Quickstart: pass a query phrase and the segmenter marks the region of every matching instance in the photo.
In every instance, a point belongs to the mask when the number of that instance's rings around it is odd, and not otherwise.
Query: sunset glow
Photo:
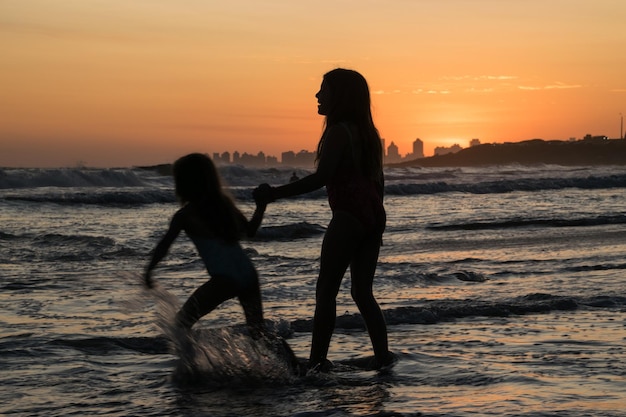
[[[626,2],[619,0],[540,0],[518,1],[477,0],[405,0],[235,1],[7,0],[0,2],[0,84],[0,166],[49,167],[82,164],[99,167],[168,163],[184,153],[235,151],[279,156],[284,151],[314,150],[324,121],[317,113],[315,96],[324,73],[338,66],[358,70],[368,79],[372,94],[375,121],[388,146],[393,140],[403,155],[410,152],[415,138],[423,140],[427,157],[436,146],[467,145],[473,137],[484,143],[526,140],[582,138],[585,134],[620,136],[620,113],[626,113],[626,31],[624,25]]]

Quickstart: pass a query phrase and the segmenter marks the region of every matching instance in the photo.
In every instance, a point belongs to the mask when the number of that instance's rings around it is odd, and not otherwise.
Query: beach
[[[390,347],[400,360],[386,373],[364,369],[360,364],[372,355],[369,339],[350,295],[349,273],[344,279],[337,303],[338,321],[328,354],[335,367],[330,373],[293,377],[281,367],[280,358],[250,344],[241,329],[244,314],[235,300],[225,304],[196,324],[191,357],[181,354],[163,322],[190,293],[209,278],[190,241],[182,235],[155,274],[160,289],[148,292],[138,281],[150,253],[177,207],[171,178],[145,168],[0,169],[0,415],[15,416],[374,416],[605,416],[626,416],[626,208],[626,167],[618,166],[513,165],[462,167],[386,167],[385,205],[388,219],[375,280],[375,293],[387,320]],[[308,195],[270,204],[258,236],[242,243],[259,272],[266,319],[302,361],[308,357],[321,240],[331,215],[323,189]],[[255,207],[250,192],[260,183],[283,184],[295,169],[225,166],[219,169],[242,211],[249,216]],[[308,171],[296,169],[301,178]]]

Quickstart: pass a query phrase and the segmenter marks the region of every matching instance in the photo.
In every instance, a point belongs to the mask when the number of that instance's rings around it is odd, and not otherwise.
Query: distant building
[[[266,159],[266,165],[269,166],[275,166],[279,165],[279,163],[277,157],[273,156],[267,156]]]
[[[306,168],[314,166],[317,153],[304,150],[302,150],[296,154],[292,151],[283,152],[281,155],[281,161],[282,165],[293,167],[304,167]]]
[[[419,138],[417,138],[413,143],[413,151],[411,155],[411,159],[425,158],[424,157],[424,145],[423,141]]]
[[[462,148],[459,144],[455,144],[450,147],[436,147],[434,150],[434,154],[437,155],[443,155],[453,153],[455,153],[463,149]]]
[[[295,153],[292,151],[286,151],[281,154],[281,160],[283,165],[292,166],[296,166],[295,163]]]
[[[296,162],[296,166],[305,167],[310,167],[314,166],[317,153],[315,152],[311,152],[306,150],[302,150],[296,154],[295,158]]]
[[[213,153],[212,160],[217,164],[228,164],[231,162],[230,159],[230,153],[226,152],[221,153],[223,154],[215,153]]]
[[[399,153],[398,148],[394,143],[393,140],[387,149],[387,155],[385,161],[387,163],[395,163],[400,162],[402,158],[401,157]]]
[[[244,152],[242,155],[237,158],[238,163],[242,165],[257,167],[262,167],[266,165],[266,160],[264,152],[260,152],[256,155],[249,154]],[[235,163],[235,158],[233,158],[233,162]],[[238,155],[238,151],[234,153]]]
[[[588,141],[604,141],[608,140],[608,137],[603,135],[598,135],[594,136],[590,134],[586,134],[583,139],[583,140]]]

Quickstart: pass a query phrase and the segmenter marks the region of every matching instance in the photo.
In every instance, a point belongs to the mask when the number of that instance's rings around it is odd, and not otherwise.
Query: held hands
[[[257,206],[263,206],[263,207],[272,202],[276,200],[273,196],[273,189],[268,183],[263,183],[256,188],[253,192],[253,196]]]

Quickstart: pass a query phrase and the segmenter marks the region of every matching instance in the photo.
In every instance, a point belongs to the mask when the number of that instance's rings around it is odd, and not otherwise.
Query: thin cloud
[[[433,95],[440,94],[445,95],[450,94],[453,92],[451,90],[445,89],[440,90],[436,89],[415,89],[410,92],[412,94],[418,95],[423,94],[429,94]]]
[[[529,91],[546,90],[561,90],[583,88],[582,84],[569,84],[561,82],[556,82],[542,86],[524,85],[517,86],[509,81],[519,79],[519,77],[514,75],[481,75],[477,76],[469,75],[461,75],[457,76],[445,76],[438,79],[445,82],[433,83],[427,87],[421,88],[415,88],[409,91],[399,90],[377,90],[372,92],[372,94],[380,95],[393,94],[407,94],[419,95],[423,94],[434,95],[447,95],[455,92],[459,92],[471,94],[485,94],[514,89]],[[616,89],[612,92],[624,92],[626,89]],[[491,82],[501,82],[496,85]]]
[[[440,78],[440,80],[447,81],[461,81],[468,80],[472,81],[491,80],[499,81],[504,80],[509,80],[518,79],[518,77],[513,75],[477,75],[479,76],[473,75],[461,75],[457,76],[444,76]]]
[[[493,88],[481,88],[483,89],[477,88],[473,88],[474,87],[464,90],[467,93],[490,93],[495,91],[495,89]]]
[[[526,86],[522,85],[517,88],[521,90],[532,91],[541,90],[564,89],[571,89],[580,88],[583,86],[579,84],[572,84],[572,85],[559,82],[550,85],[540,86]]]
[[[371,92],[371,94],[376,95],[380,95],[397,94],[401,94],[405,92],[399,89],[394,89],[396,90],[385,91],[387,90],[375,90]]]

